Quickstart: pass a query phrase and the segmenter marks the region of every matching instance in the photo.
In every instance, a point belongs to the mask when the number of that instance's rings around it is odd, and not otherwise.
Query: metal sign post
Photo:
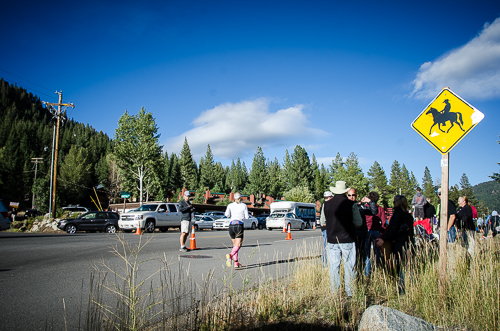
[[[448,214],[449,161],[449,151],[455,146],[484,118],[484,114],[475,108],[457,95],[448,88],[443,88],[436,98],[429,104],[411,124],[412,128],[425,139],[442,154],[441,165],[441,197],[440,220],[440,249],[439,272],[440,276],[439,281],[439,293],[444,295],[446,286],[447,242]]]

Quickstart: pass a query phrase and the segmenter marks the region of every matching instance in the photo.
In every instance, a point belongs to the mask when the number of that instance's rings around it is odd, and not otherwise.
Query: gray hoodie
[[[417,192],[414,196],[412,200],[412,205],[418,208],[423,208],[426,202],[426,198],[423,194],[422,192]]]

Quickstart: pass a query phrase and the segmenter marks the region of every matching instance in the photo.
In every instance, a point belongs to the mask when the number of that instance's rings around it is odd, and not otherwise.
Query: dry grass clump
[[[201,284],[195,284],[189,280],[189,271],[171,270],[165,258],[164,266],[155,274],[140,278],[139,266],[145,262],[138,259],[140,248],[127,247],[121,238],[121,249],[130,253],[116,252],[125,263],[126,267],[119,270],[101,264],[89,301],[89,316],[86,329],[99,330],[268,330],[356,330],[362,314],[366,308],[374,304],[383,304],[441,326],[463,328],[474,330],[499,330],[500,303],[500,267],[499,240],[495,238],[476,243],[476,253],[472,258],[459,245],[450,245],[446,295],[439,297],[438,284],[438,254],[432,247],[420,248],[405,266],[406,291],[404,295],[399,294],[396,279],[391,272],[382,267],[374,267],[370,278],[357,277],[353,298],[346,298],[342,291],[331,294],[328,269],[323,268],[320,253],[323,245],[319,240],[296,248],[289,258],[276,263],[276,273],[271,279],[262,272],[261,279],[252,279],[244,272],[227,269],[222,288],[216,285],[212,272],[208,273]],[[160,286],[155,288],[151,284],[151,277],[161,277]]]

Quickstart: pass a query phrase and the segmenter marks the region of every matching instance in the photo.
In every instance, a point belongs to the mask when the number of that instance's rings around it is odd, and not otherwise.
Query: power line
[[[35,85],[50,91],[53,91],[53,89],[50,89],[38,84],[19,76],[9,72],[5,70],[0,68],[0,71],[2,71],[6,73],[21,79]],[[51,98],[57,98],[53,95],[49,95],[43,92],[36,90],[32,88],[29,88],[18,82],[14,81],[14,83],[18,84],[19,86],[24,88],[27,90],[31,90],[40,94],[42,94]]]
[[[24,80],[38,86],[48,90],[51,91],[53,91],[53,89],[50,89],[33,82],[30,81],[17,75],[11,73],[5,70],[0,68],[0,70],[5,72],[9,74]]]

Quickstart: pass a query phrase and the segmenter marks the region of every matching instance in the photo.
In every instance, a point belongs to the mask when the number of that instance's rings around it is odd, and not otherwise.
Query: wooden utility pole
[[[56,127],[55,148],[53,145],[54,151],[53,172],[52,177],[53,175],[53,179],[52,186],[53,184],[52,197],[52,217],[55,218],[56,216],[56,192],[57,174],[58,152],[59,145],[58,140],[59,142],[59,136],[61,116],[61,111],[62,107],[70,107],[74,108],[75,107],[73,103],[66,104],[62,103],[62,91],[56,92],[59,96],[59,103],[51,103],[45,102],[46,105],[53,106],[57,106],[57,114],[56,112],[57,122]]]
[[[441,165],[441,190],[440,223],[440,238],[439,243],[440,251],[439,266],[438,264],[439,272],[439,292],[441,295],[445,294],[446,286],[446,277],[447,255],[447,242],[448,216],[448,204],[449,200],[448,196],[449,176],[449,153],[445,153],[447,154],[442,154]]]
[[[34,186],[35,184],[37,176],[37,167],[38,163],[42,163],[43,162],[43,158],[31,158],[31,162],[34,163],[35,163],[35,172],[33,185]],[[35,196],[34,187],[33,187],[32,190],[32,209],[36,208],[35,207],[34,203],[35,201]]]

